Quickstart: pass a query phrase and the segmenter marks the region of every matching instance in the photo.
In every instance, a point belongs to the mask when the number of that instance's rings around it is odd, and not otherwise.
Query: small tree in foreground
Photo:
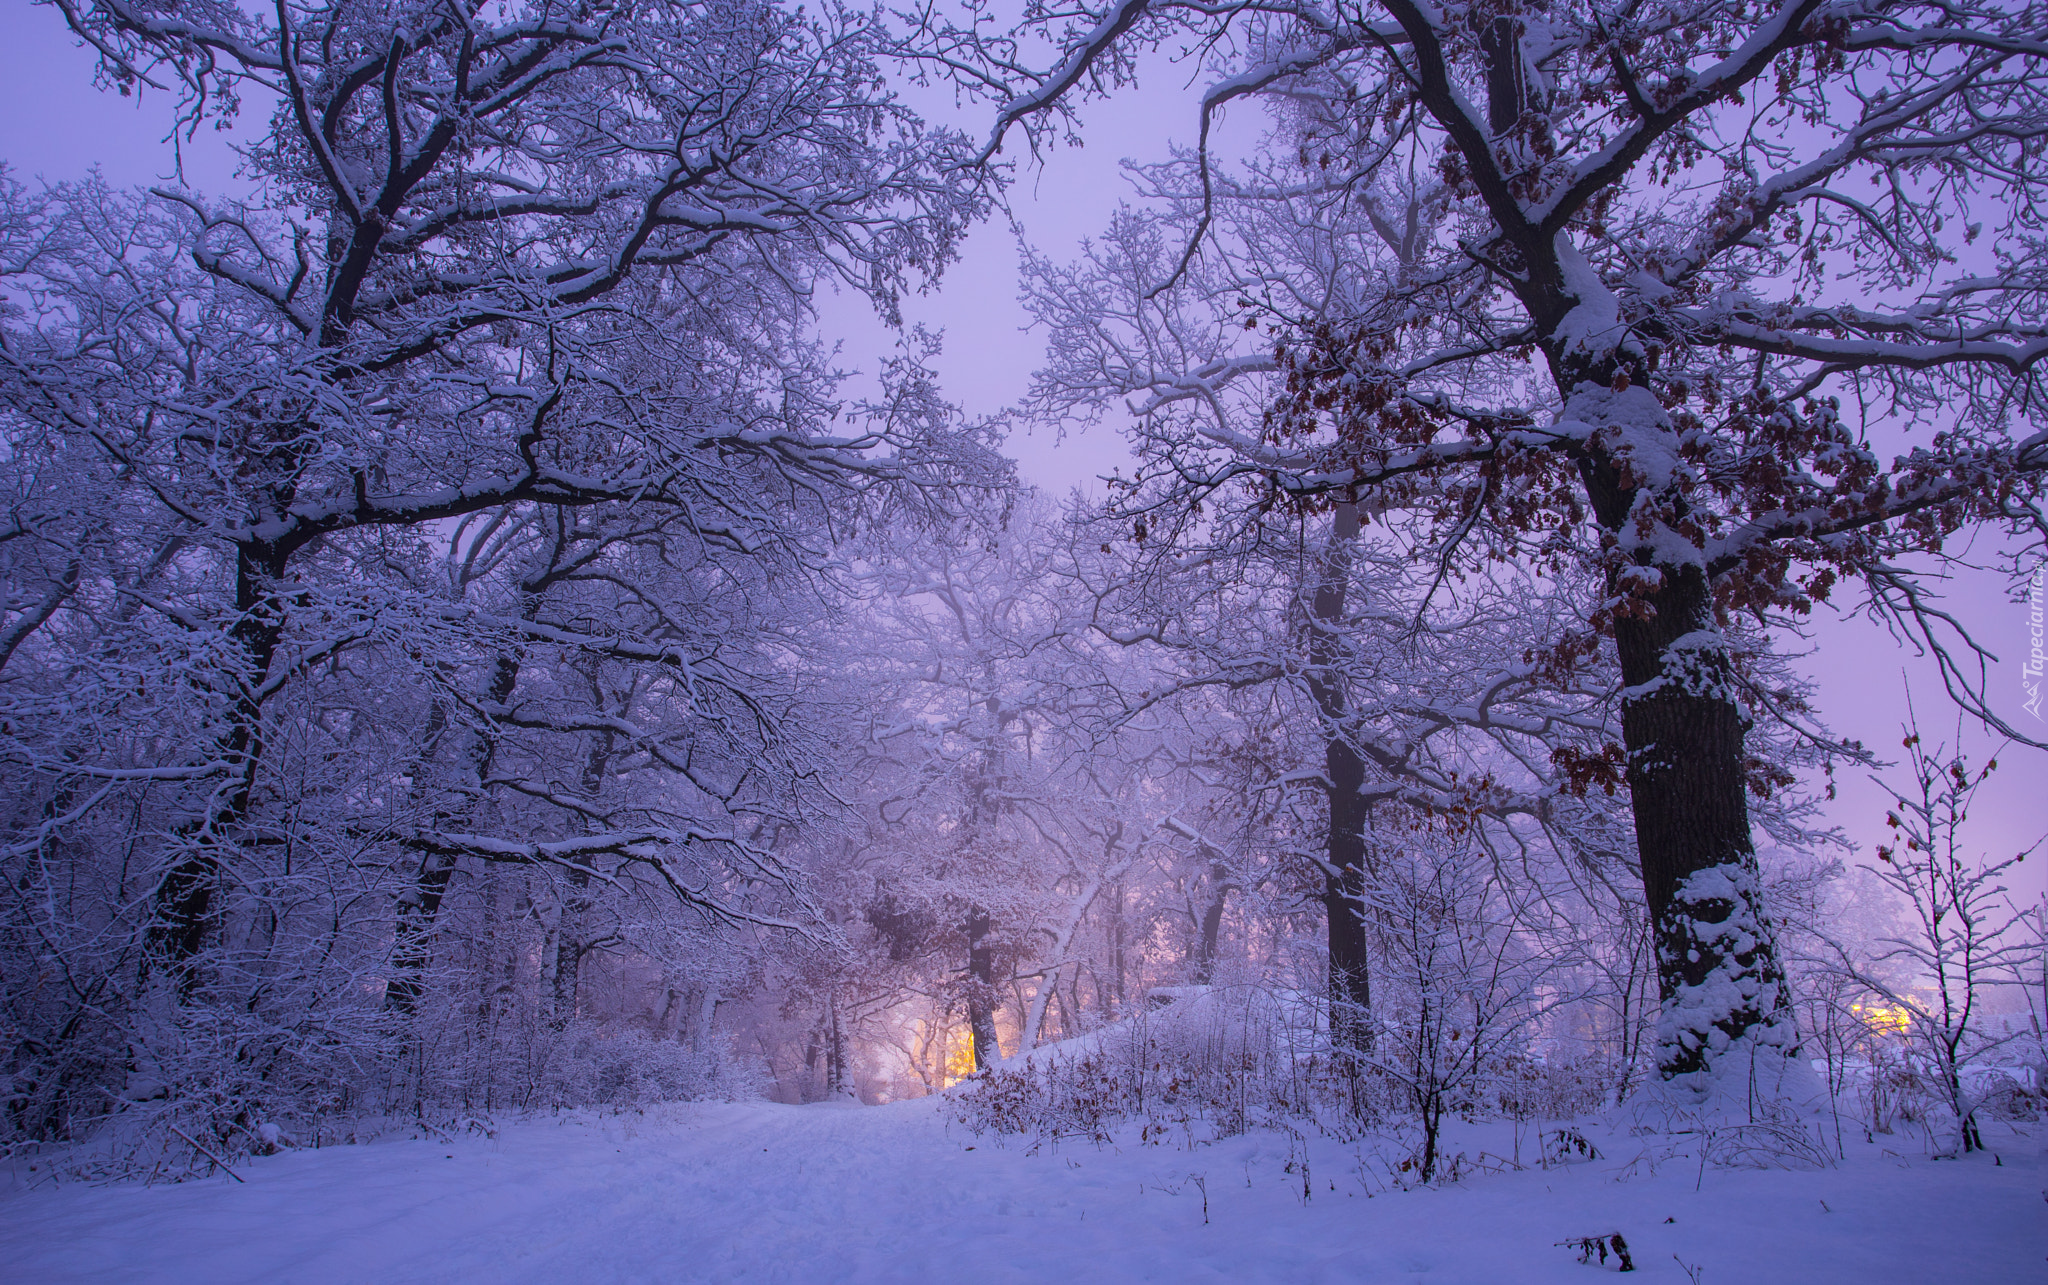
[[[1435,1178],[1445,1115],[1468,1107],[1490,1089],[1528,1036],[1532,1022],[1565,999],[1551,983],[1559,967],[1575,962],[1574,954],[1525,922],[1529,917],[1497,879],[1487,853],[1461,838],[1417,835],[1421,841],[1382,861],[1364,896],[1367,917],[1376,922],[1381,1000],[1373,1012],[1377,1036],[1369,1059],[1373,1069],[1393,1082],[1414,1112],[1423,1135],[1417,1163],[1423,1183]]]
[[[1905,1018],[1903,1030],[1956,1122],[1950,1153],[1965,1153],[1984,1148],[1974,1116],[1975,1102],[1964,1075],[1965,1064],[2014,1038],[1989,1034],[1982,1021],[1986,991],[2016,973],[2031,945],[2015,930],[2024,916],[2005,901],[2002,877],[2040,843],[2010,857],[1987,862],[1967,860],[1960,832],[1975,794],[1997,765],[1994,757],[1973,774],[1963,755],[1925,748],[1915,728],[1904,739],[1912,781],[1904,790],[1884,783],[1895,799],[1886,819],[1895,841],[1878,847],[1875,875],[1913,908],[1912,927],[1878,941],[1869,962],[1856,962],[1844,947],[1835,946],[1844,973]]]

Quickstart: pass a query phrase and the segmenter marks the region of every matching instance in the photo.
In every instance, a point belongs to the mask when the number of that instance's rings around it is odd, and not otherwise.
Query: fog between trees
[[[244,110],[244,195],[78,183],[0,189],[0,428],[6,435],[0,706],[7,909],[0,944],[10,1142],[110,1140],[111,1166],[157,1164],[175,1129],[233,1151],[365,1117],[745,1092],[902,1097],[1207,987],[1257,994],[1315,1108],[1442,1118],[1532,1076],[1697,1105],[1802,1071],[1836,1009],[1924,984],[1893,949],[1821,938],[1838,856],[1813,795],[1872,756],[1835,736],[1778,649],[1815,605],[1842,594],[1939,652],[1965,712],[2015,740],[1920,577],[1971,530],[2001,531],[2023,576],[2041,544],[2039,157],[2048,30],[2038,9],[1874,3],[1593,7],[1125,3],[1091,11],[799,12],[770,3],[241,7],[104,1],[41,11],[94,45],[109,85],[176,94],[190,129]],[[1076,261],[1027,260],[1024,299],[1050,345],[1029,397],[1005,421],[970,421],[947,401],[916,331],[859,402],[814,331],[817,291],[858,290],[886,325],[1001,205],[1019,151],[1049,149],[1087,97],[1129,92],[1141,54],[1192,48],[1209,79],[1194,149],[1140,172],[1144,193]],[[1001,436],[1021,421],[1125,428],[1137,463],[1096,505],[1020,487]],[[1272,131],[1249,161],[1221,165],[1204,145],[1214,111],[1256,97]],[[908,77],[960,90],[956,119],[920,121],[895,96]],[[2026,981],[2040,955],[2010,948],[1965,986]],[[1915,443],[1887,459],[1874,428]]]

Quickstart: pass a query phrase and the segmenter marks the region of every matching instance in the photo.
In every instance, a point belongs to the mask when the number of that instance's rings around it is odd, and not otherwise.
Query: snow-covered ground
[[[1593,1281],[1616,1263],[1581,1265],[1560,1240],[1621,1231],[1644,1282],[1688,1280],[1679,1259],[1706,1285],[2048,1282],[2048,1175],[2039,1127],[1989,1125],[1990,1155],[1935,1162],[1907,1136],[1850,1142],[1845,1163],[1815,1172],[1703,1169],[1666,1142],[1588,1128],[1606,1158],[1557,1168],[1478,1174],[1436,1189],[1392,1190],[1371,1153],[1312,1134],[1305,1145],[1311,1198],[1304,1200],[1300,1141],[1261,1132],[1207,1145],[1042,1146],[974,1134],[946,1117],[946,1103],[929,1100],[872,1108],[693,1103],[648,1115],[526,1120],[450,1143],[404,1137],[245,1161],[242,1176],[151,1187],[45,1186],[0,1197],[0,1277],[10,1281],[376,1282],[477,1281],[1077,1282],[1412,1282],[1508,1285]]]

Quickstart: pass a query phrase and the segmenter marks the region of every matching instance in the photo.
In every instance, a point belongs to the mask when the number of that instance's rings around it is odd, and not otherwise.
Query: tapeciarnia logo
[[[2048,655],[2044,655],[2044,607],[2048,607],[2048,559],[2044,559],[2037,567],[2030,581],[2028,624],[2030,647],[2022,672],[2022,685],[2027,695],[2022,707],[2038,720],[2042,720],[2042,678]]]

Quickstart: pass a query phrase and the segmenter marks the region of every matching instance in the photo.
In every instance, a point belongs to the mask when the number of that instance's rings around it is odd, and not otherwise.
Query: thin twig
[[[175,1126],[166,1126],[190,1145],[199,1153],[216,1165],[239,1183],[247,1182],[215,1154]]]

